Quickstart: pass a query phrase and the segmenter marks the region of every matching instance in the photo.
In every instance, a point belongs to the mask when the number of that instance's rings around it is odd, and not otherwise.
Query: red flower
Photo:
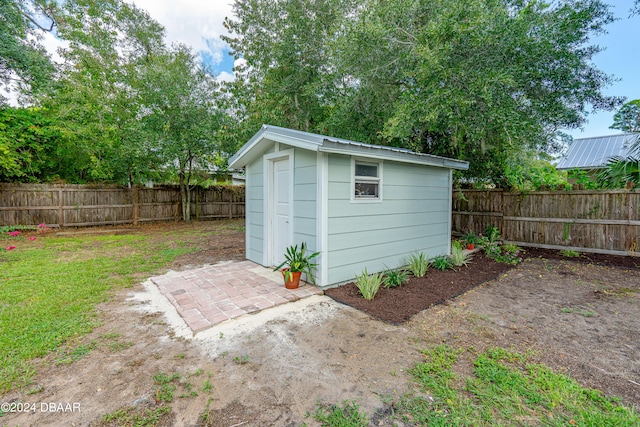
[[[13,232],[9,232],[9,235],[13,237],[15,237],[19,235],[21,233],[18,231],[11,231]]]
[[[16,249],[16,246],[11,245],[11,246],[6,247],[5,249],[8,251],[15,249]]]
[[[29,236],[27,239],[31,241],[35,241],[36,239],[36,237],[34,236]]]

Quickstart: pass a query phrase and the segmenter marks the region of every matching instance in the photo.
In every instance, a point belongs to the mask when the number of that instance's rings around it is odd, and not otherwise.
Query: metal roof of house
[[[610,158],[618,156],[627,157],[630,149],[639,134],[629,133],[597,137],[575,139],[565,154],[559,161],[556,167],[559,170],[600,168],[604,166]]]
[[[262,154],[260,147],[273,142],[277,142],[314,151],[360,156],[360,157],[399,161],[400,162],[428,165],[455,169],[466,170],[469,166],[468,162],[444,157],[414,152],[410,150],[401,148],[368,144],[306,132],[269,125],[264,125],[229,161],[229,166],[234,169],[243,167]]]

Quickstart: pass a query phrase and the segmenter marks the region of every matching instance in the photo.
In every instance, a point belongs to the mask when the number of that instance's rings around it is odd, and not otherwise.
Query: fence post
[[[64,203],[63,198],[63,190],[61,186],[58,190],[59,203],[58,204],[58,223],[59,227],[63,227],[64,225],[63,210]]]

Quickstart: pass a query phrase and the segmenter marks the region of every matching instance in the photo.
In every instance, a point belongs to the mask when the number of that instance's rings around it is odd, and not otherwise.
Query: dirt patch
[[[103,417],[122,411],[162,414],[162,407],[172,410],[160,416],[158,425],[193,426],[281,426],[318,425],[305,414],[314,410],[318,401],[338,404],[345,400],[356,400],[377,426],[394,426],[387,401],[392,401],[412,387],[406,371],[421,359],[420,349],[443,342],[479,350],[492,346],[501,346],[523,352],[532,351],[534,358],[574,377],[583,384],[620,397],[640,410],[640,269],[599,266],[596,262],[540,258],[531,251],[532,258],[486,282],[457,297],[440,296],[445,302],[413,315],[407,323],[391,324],[326,297],[288,312],[269,315],[268,311],[246,317],[252,321],[242,328],[213,329],[199,338],[186,339],[175,336],[163,313],[148,313],[149,303],[131,299],[131,292],[144,293],[143,285],[118,293],[98,308],[101,324],[89,336],[68,342],[66,348],[37,362],[37,374],[32,387],[2,396],[1,401],[36,403],[80,403],[78,412],[40,411],[7,415],[0,420],[8,426],[98,426],[117,425]],[[228,222],[146,227],[134,230],[171,247],[179,247],[185,239],[200,239],[213,249],[181,256],[172,269],[244,256],[244,232],[239,222]],[[477,255],[465,277],[479,277],[480,266],[487,271],[497,266]],[[172,401],[164,401],[159,373],[165,373],[174,389]],[[450,271],[446,284],[462,282],[461,275]],[[91,350],[77,358],[79,347]],[[188,233],[173,233],[187,227]]]

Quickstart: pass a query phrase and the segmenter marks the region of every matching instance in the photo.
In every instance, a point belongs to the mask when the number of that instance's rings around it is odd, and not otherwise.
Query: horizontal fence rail
[[[556,249],[569,249],[586,252],[595,252],[608,254],[640,256],[638,245],[640,238],[640,190],[632,190],[545,192],[516,193],[499,190],[457,190],[453,192],[453,206],[452,231],[460,233],[481,233],[490,225],[498,227],[504,241],[520,245]]]
[[[44,224],[51,227],[113,225],[122,224],[138,224],[143,222],[181,220],[181,196],[178,186],[144,187],[127,188],[114,186],[25,184],[0,184],[0,226],[11,225],[33,225]],[[208,188],[196,188],[191,191],[191,215],[195,219],[243,218],[245,214],[244,187],[217,186]]]

